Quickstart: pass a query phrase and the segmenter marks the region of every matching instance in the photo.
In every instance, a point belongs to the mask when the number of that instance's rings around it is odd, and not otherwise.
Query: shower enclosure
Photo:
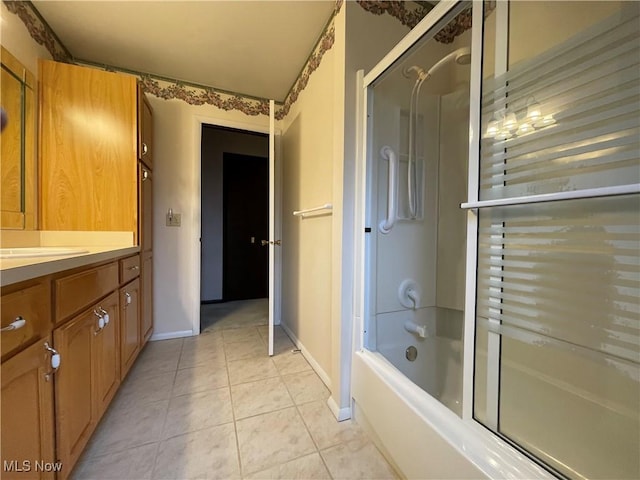
[[[372,199],[369,219],[372,229],[370,236],[370,323],[366,327],[366,347],[377,351],[418,386],[460,415],[462,387],[462,341],[465,289],[466,214],[459,207],[467,198],[468,131],[471,31],[439,40],[431,38],[418,44],[378,80],[370,90],[369,106],[372,113],[368,124],[370,143],[369,193]],[[466,8],[449,22],[459,22],[458,16],[470,15],[470,9]]]
[[[351,378],[354,416],[370,429],[406,478],[640,478],[640,128],[640,3],[623,1],[458,2],[441,2],[372,70],[361,77],[361,125],[356,229],[365,232],[355,251],[355,342]]]

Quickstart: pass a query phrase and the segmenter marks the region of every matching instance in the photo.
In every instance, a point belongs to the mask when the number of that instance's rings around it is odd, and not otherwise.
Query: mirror
[[[2,47],[1,52],[1,72],[0,89],[1,105],[5,112],[7,121],[0,138],[1,151],[0,164],[1,189],[0,194],[0,229],[21,229],[32,230],[36,228],[35,205],[36,201],[36,107],[35,76],[22,65],[12,54]]]

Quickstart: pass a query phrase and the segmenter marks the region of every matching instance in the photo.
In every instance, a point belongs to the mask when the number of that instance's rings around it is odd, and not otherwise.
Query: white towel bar
[[[316,207],[303,210],[295,211],[293,213],[294,216],[300,216],[304,218],[306,214],[323,210],[332,210],[332,203],[328,203],[321,206]]]

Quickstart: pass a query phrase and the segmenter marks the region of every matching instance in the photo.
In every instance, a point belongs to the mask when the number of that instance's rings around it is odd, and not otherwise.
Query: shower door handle
[[[396,219],[397,186],[398,164],[398,160],[396,155],[392,148],[388,146],[383,146],[380,153],[383,159],[387,159],[389,163],[388,170],[388,188],[387,211],[387,217],[379,225],[379,231],[384,234],[388,234],[394,226]]]

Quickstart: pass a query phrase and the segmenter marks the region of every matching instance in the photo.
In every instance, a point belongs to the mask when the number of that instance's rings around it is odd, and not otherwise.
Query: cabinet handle
[[[61,358],[59,353],[55,349],[50,346],[48,342],[45,342],[44,345],[45,350],[51,354],[50,360],[50,364],[52,369],[44,375],[46,382],[50,381],[52,375],[56,373],[60,366],[61,362]]]
[[[125,307],[131,304],[131,295],[127,292],[125,292]]]
[[[96,310],[93,311],[94,315],[98,318],[98,329],[94,331],[94,335],[97,335],[104,329],[105,325],[105,319],[102,313],[101,313]]]
[[[0,329],[1,333],[2,332],[17,330],[24,327],[26,323],[26,321],[22,316],[18,316],[14,321],[7,326]]]
[[[142,176],[142,181],[146,181],[147,180],[149,176],[149,172],[145,169],[143,169]]]
[[[142,154],[143,156],[147,154],[148,152],[148,148],[147,144],[143,142],[142,145]]]
[[[110,320],[110,318],[108,312],[101,307],[98,307],[98,309],[102,315],[104,319],[104,322],[105,326],[109,324]]]
[[[135,265],[134,266],[128,267],[128,270],[132,271],[134,270],[138,270],[139,268],[139,266]]]

